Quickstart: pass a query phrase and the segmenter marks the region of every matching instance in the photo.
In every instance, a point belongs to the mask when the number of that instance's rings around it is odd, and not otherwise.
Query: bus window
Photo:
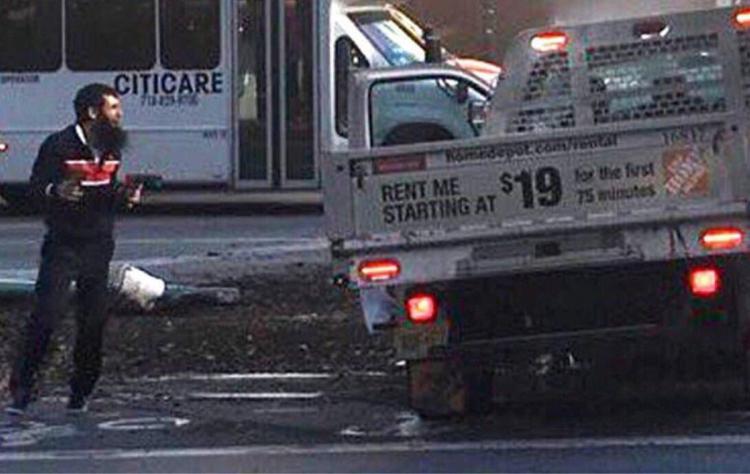
[[[162,65],[168,69],[212,69],[218,66],[220,61],[220,2],[213,0],[172,0],[160,2],[160,22],[161,56]]]
[[[2,0],[0,4],[0,71],[7,72],[31,72],[54,71],[61,66],[61,35],[62,31],[61,22],[61,0]]]
[[[152,68],[155,62],[155,7],[154,0],[66,0],[66,61],[70,70],[79,71],[144,70]]]

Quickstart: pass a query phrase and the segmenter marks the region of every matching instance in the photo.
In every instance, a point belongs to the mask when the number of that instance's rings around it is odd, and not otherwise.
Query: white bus
[[[73,121],[72,98],[78,87],[93,81],[113,85],[123,97],[130,140],[122,172],[160,174],[168,188],[213,187],[220,189],[307,189],[319,187],[318,152],[322,141],[336,144],[345,141],[345,131],[335,125],[336,114],[343,115],[345,108],[330,106],[338,88],[346,87],[336,74],[333,56],[336,42],[343,37],[351,41],[354,66],[384,66],[424,60],[424,43],[414,35],[419,27],[396,9],[378,2],[307,0],[1,0],[0,5],[0,194],[11,194],[26,183],[39,146],[45,136]],[[487,93],[487,85],[478,79],[476,87]],[[483,63],[478,66],[491,71],[494,66]]]

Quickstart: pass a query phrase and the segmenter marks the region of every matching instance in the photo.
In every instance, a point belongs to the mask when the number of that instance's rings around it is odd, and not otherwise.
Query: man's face
[[[104,101],[100,109],[101,114],[101,119],[106,120],[111,125],[115,127],[119,127],[121,126],[124,113],[123,112],[121,101],[118,97],[110,95],[104,95],[103,97]]]
[[[127,134],[122,127],[123,111],[120,99],[116,96],[112,95],[103,95],[103,101],[95,120],[93,120],[89,129],[91,144],[96,150],[119,151],[127,144]]]

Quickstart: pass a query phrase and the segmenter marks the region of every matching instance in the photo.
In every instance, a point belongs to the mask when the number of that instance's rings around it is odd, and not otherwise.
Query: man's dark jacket
[[[30,181],[33,198],[44,206],[46,217],[45,221],[51,237],[63,239],[82,239],[111,238],[113,233],[115,211],[124,201],[124,189],[116,180],[116,170],[110,174],[108,183],[84,187],[84,195],[81,202],[67,202],[56,195],[55,187],[61,183],[69,172],[66,161],[75,161],[95,169],[100,169],[100,162],[120,163],[120,153],[105,153],[98,161],[92,149],[81,141],[77,134],[75,125],[71,125],[61,131],[51,135],[44,141],[34,164]]]

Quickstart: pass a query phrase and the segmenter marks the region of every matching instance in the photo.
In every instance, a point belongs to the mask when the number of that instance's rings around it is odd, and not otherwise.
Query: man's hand
[[[67,179],[54,186],[54,194],[61,199],[68,202],[77,203],[81,201],[83,197],[83,190],[78,180]]]

